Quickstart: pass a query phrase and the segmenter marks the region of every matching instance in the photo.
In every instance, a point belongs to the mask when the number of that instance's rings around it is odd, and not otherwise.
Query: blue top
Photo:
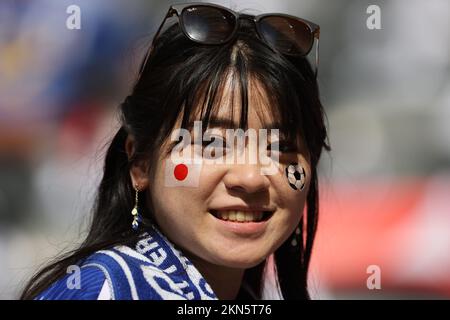
[[[117,246],[113,248],[98,251],[94,253],[77,266],[71,268],[68,274],[56,282],[35,298],[41,300],[68,300],[72,299],[81,300],[111,299],[124,300],[184,300],[217,299],[210,286],[191,262],[163,235],[153,226],[134,247],[126,246]]]

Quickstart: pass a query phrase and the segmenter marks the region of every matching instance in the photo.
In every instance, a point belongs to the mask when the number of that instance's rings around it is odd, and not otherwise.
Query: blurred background
[[[319,81],[322,101],[326,109],[332,152],[323,154],[320,165],[321,214],[310,274],[311,293],[314,299],[345,299],[450,298],[450,65],[450,2],[446,0],[357,0],[274,0],[210,1],[249,13],[283,12],[302,17],[321,25]],[[57,253],[72,248],[82,240],[101,173],[105,148],[118,127],[116,110],[130,89],[136,74],[139,62],[172,1],[136,0],[1,0],[0,5],[0,299],[15,299],[30,275]],[[81,8],[81,30],[70,30],[66,27],[67,7],[74,4]],[[381,10],[381,29],[370,30],[366,25],[368,5],[378,5]],[[367,283],[374,265],[380,272],[380,289],[369,289]]]

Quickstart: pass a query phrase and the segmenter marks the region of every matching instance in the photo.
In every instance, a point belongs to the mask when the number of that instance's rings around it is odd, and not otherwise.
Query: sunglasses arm
[[[315,71],[314,73],[316,79],[318,74],[319,60],[319,37],[315,37],[316,41],[315,58]]]
[[[155,40],[158,38],[161,31],[167,19],[173,16],[174,14],[178,14],[176,10],[172,7],[170,7],[163,20],[154,36],[150,47],[146,54],[145,59],[144,59],[139,72],[138,79],[139,79],[143,71],[148,59],[150,55],[153,50],[155,44]]]

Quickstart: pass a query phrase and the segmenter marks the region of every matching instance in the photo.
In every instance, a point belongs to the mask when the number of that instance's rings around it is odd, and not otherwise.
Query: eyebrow
[[[213,128],[217,127],[224,128],[237,128],[238,126],[236,122],[228,118],[217,117],[213,117],[209,120],[208,127]],[[263,125],[263,129],[280,129],[281,127],[280,123],[274,122],[276,123],[265,124]]]

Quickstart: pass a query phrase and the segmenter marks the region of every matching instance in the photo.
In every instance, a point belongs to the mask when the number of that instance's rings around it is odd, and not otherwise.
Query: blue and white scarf
[[[191,262],[163,235],[154,226],[144,234],[142,239],[136,243],[134,248],[127,246],[118,246],[96,252],[87,258],[80,266],[81,274],[81,290],[75,291],[67,286],[68,280],[67,276],[56,283],[36,298],[39,299],[96,299],[106,285],[109,298],[119,300],[178,300],[182,299],[193,300],[217,299],[210,286]]]

